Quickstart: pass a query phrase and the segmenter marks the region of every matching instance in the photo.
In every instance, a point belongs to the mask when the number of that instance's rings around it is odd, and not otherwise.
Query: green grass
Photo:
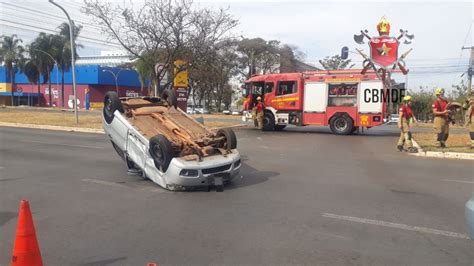
[[[474,149],[470,149],[470,139],[467,131],[463,134],[464,133],[458,134],[450,134],[448,139],[446,143],[447,148],[440,148],[435,146],[435,133],[413,133],[413,137],[420,146],[424,151],[432,151],[451,152],[474,153]]]

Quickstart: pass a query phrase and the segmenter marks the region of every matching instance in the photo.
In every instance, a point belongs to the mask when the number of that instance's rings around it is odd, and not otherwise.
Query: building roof
[[[129,69],[113,67],[106,67],[98,65],[76,65],[76,84],[101,85],[115,85],[115,80],[114,75],[109,72],[113,72],[118,77],[117,82],[119,86],[139,87],[141,86],[138,73],[134,69]],[[15,84],[31,84],[25,74],[17,72],[15,76]],[[0,66],[0,83],[10,83],[10,75],[7,75],[6,67]],[[55,67],[51,73],[51,83],[61,83],[61,72]],[[70,70],[65,72],[64,77],[65,84],[72,84],[72,72]],[[43,83],[42,78],[39,83]]]

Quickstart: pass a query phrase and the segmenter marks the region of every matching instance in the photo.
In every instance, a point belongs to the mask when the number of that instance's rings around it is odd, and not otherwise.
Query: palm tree
[[[16,34],[12,34],[14,35],[8,36],[2,35],[0,41],[0,62],[4,64],[6,69],[10,76],[11,84],[11,104],[14,105],[14,98],[15,76],[16,72],[21,69],[25,61],[24,56],[24,48],[21,44],[22,40],[18,38]]]
[[[71,66],[71,49],[69,27],[69,23],[63,23],[58,27],[60,31],[59,36],[61,41],[59,47],[60,52],[56,58],[55,58],[59,64],[61,71],[61,85],[62,105],[64,108],[64,80],[65,72],[70,70]],[[73,38],[76,40],[80,33],[82,26],[74,26]],[[75,56],[77,59],[77,47],[81,48],[84,47],[80,44],[75,43]]]
[[[51,70],[54,68],[55,62],[53,59],[59,52],[58,48],[59,42],[59,37],[54,35],[48,34],[42,32],[38,36],[30,45],[30,54],[37,64],[38,69],[41,73],[43,77],[43,83],[48,82],[49,94],[49,99],[50,107],[52,104],[51,81]]]
[[[33,84],[38,84],[39,87],[40,79],[40,72],[36,63],[34,59],[30,58],[25,63],[23,67],[23,72],[26,76],[29,82]],[[39,102],[39,93],[38,95],[38,104]]]

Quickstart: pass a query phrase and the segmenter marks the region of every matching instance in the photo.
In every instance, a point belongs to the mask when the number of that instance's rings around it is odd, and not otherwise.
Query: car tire
[[[233,130],[228,128],[218,129],[216,136],[219,137],[224,137],[224,142],[223,140],[221,147],[227,150],[235,149],[237,146],[237,139],[235,134]]]
[[[166,172],[172,159],[174,154],[172,146],[170,142],[164,135],[158,134],[149,139],[149,152],[154,161],[155,167],[161,171]]]
[[[116,92],[112,91],[108,91],[110,92],[107,92],[104,98],[103,116],[107,124],[113,123],[112,122],[114,118],[114,113],[117,109],[120,113],[124,113],[124,110],[121,101],[118,96]]]
[[[274,127],[275,131],[281,131],[286,128],[286,125],[275,125]]]
[[[169,89],[165,89],[167,90],[164,90],[161,97],[168,105],[170,107],[172,106],[176,108],[177,106],[177,98],[174,90]]]
[[[351,133],[353,129],[353,122],[351,118],[346,115],[338,115],[331,118],[330,123],[330,128],[333,133],[337,135],[347,135]]]
[[[273,114],[269,112],[265,112],[264,114],[263,123],[262,131],[271,131],[275,130],[275,120]]]

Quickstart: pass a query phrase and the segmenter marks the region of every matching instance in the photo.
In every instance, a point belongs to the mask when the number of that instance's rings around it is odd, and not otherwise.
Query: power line
[[[28,30],[29,29],[33,31],[40,32],[42,32],[37,30],[41,30],[47,33],[54,34],[58,33],[53,30],[36,26],[26,24],[7,20],[0,18],[0,21],[3,21],[14,24],[13,26],[11,25],[7,25],[7,26],[15,28],[24,29]],[[79,35],[78,38],[79,40],[92,42],[93,43],[97,43],[101,44],[105,46],[109,46],[122,47],[118,44],[116,44],[102,40],[96,39],[89,37]],[[29,27],[30,28],[26,28],[16,27],[15,24],[20,25],[25,27]]]

